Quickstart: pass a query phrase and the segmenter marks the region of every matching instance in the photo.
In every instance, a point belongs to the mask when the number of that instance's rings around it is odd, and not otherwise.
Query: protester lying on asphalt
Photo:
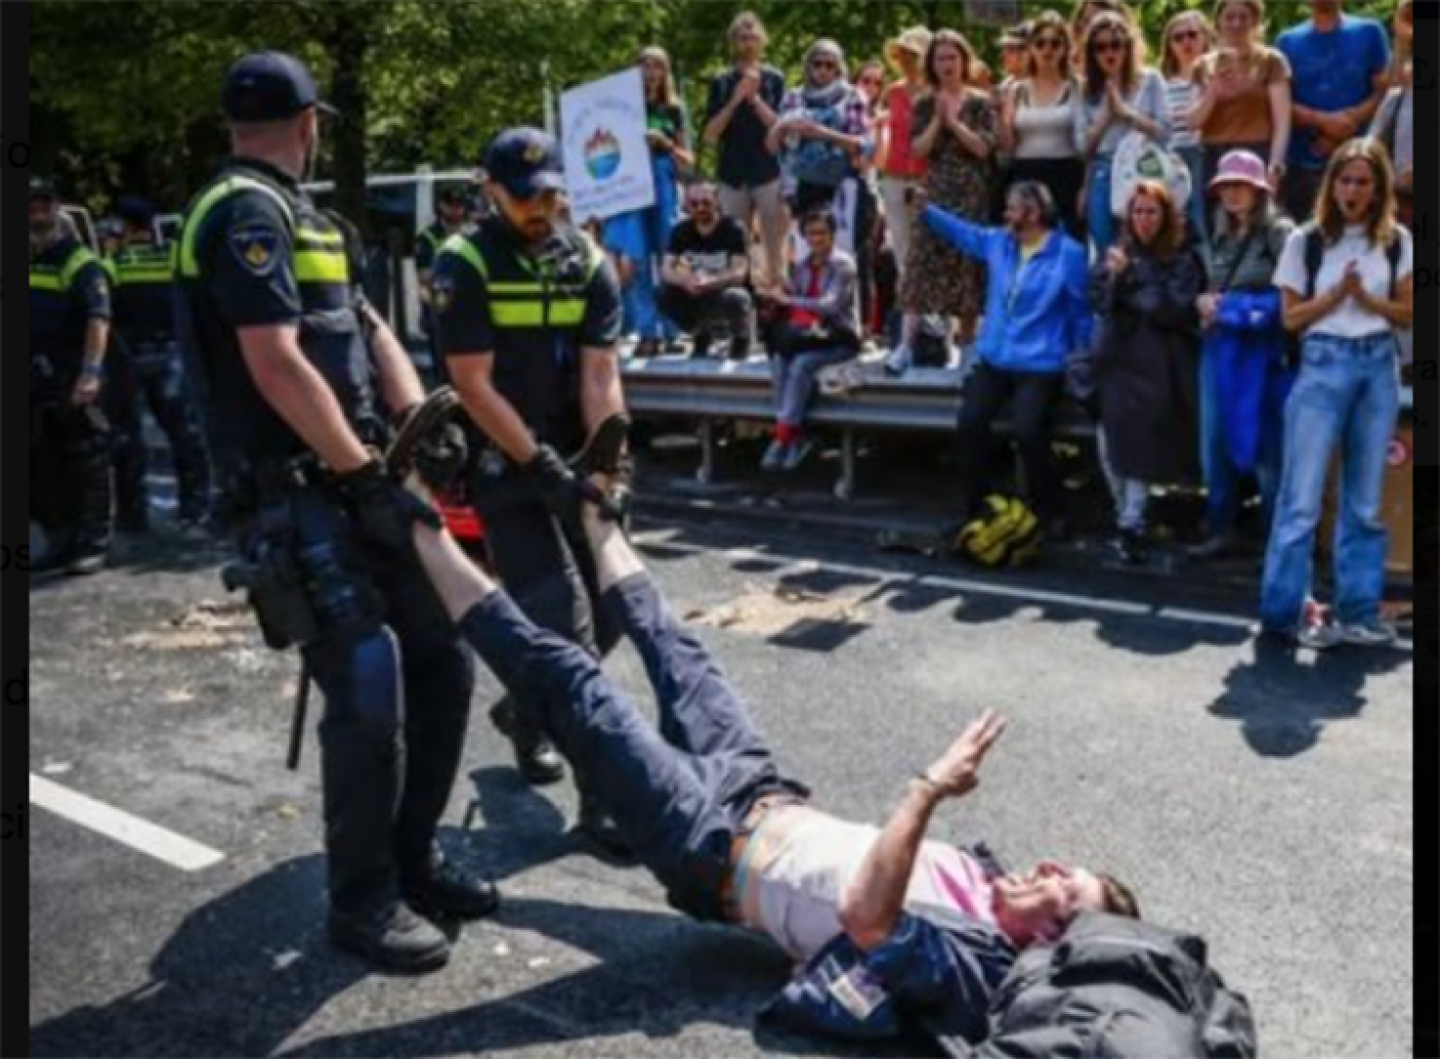
[[[602,598],[642,658],[659,704],[658,731],[609,680],[593,655],[533,624],[489,577],[469,561],[449,535],[417,523],[413,531],[419,558],[462,634],[511,692],[544,705],[547,726],[566,755],[597,781],[599,796],[641,861],[665,887],[671,905],[697,919],[731,923],[767,934],[804,967],[771,1008],[799,1007],[796,1022],[853,1036],[874,1036],[875,989],[909,1011],[940,1014],[950,1030],[975,1041],[984,1034],[987,1003],[1021,948],[1058,937],[1076,913],[1097,910],[1138,917],[1134,896],[1111,876],[1046,860],[1025,874],[1003,874],[984,848],[969,851],[923,837],[938,805],[974,790],[982,762],[1005,728],[1004,720],[991,711],[971,723],[943,755],[911,780],[907,793],[882,829],[845,821],[808,805],[808,788],[783,776],[740,699],[703,645],[675,619],[618,524],[587,502],[579,516],[594,549]],[[852,996],[836,978],[852,974],[870,998]]]

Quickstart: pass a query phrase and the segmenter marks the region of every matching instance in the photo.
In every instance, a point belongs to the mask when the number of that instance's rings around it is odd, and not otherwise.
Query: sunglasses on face
[[[837,69],[837,63],[832,60],[821,59],[811,61],[810,67],[815,70],[833,70]]]
[[[1065,42],[1063,38],[1055,37],[1039,38],[1033,42],[1033,47],[1038,50],[1053,51],[1063,50],[1065,47]]]
[[[1092,48],[1092,52],[1097,55],[1120,53],[1124,52],[1128,46],[1128,42],[1123,40],[1113,39],[1095,42]]]
[[[1173,42],[1179,43],[1183,43],[1195,41],[1202,39],[1202,35],[1200,31],[1196,30],[1185,30],[1175,32],[1171,38]]]

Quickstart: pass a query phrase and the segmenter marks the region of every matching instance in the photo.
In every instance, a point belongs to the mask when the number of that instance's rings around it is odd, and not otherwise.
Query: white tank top
[[[1079,95],[1073,87],[1067,85],[1058,101],[1048,106],[1035,105],[1031,100],[1030,84],[1024,83],[1017,87],[1018,96],[1015,117],[1016,146],[1013,157],[1021,159],[1063,159],[1077,156],[1074,109]]]

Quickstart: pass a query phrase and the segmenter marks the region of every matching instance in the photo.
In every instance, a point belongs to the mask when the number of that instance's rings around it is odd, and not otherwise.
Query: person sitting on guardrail
[[[673,228],[662,268],[662,286],[659,297],[660,310],[683,330],[693,334],[692,358],[707,357],[713,340],[714,323],[723,321],[731,335],[729,357],[734,360],[747,360],[752,347],[755,325],[755,304],[749,288],[749,255],[746,234],[737,221],[720,213],[717,187],[709,182],[697,182],[688,189],[686,200],[688,218]]]
[[[788,288],[768,296],[782,314],[773,324],[767,345],[771,361],[777,417],[774,439],[765,452],[761,466],[764,471],[794,471],[812,451],[812,444],[803,434],[803,422],[821,370],[857,357],[861,346],[857,270],[852,258],[835,247],[837,225],[833,213],[823,206],[806,215],[800,228],[809,250],[808,258],[792,266]]]
[[[904,1019],[975,1042],[985,1035],[988,1003],[1021,949],[1057,939],[1076,915],[1096,910],[1139,918],[1134,894],[1109,875],[1046,860],[1025,873],[1004,873],[991,851],[924,838],[932,817],[943,803],[975,789],[981,765],[1006,726],[991,710],[973,722],[910,785],[883,828],[850,822],[809,805],[809,789],[783,774],[741,699],[704,646],[672,613],[618,524],[586,502],[580,516],[593,549],[603,603],[637,649],[658,701],[659,730],[610,681],[593,654],[533,623],[485,573],[473,566],[449,535],[416,526],[414,538],[428,575],[467,641],[513,694],[543,706],[547,723],[566,755],[590,776],[639,859],[661,883],[672,906],[697,920],[727,923],[766,934],[802,966],[763,1014],[786,1028],[872,1040],[897,1033]],[[592,476],[587,486],[604,494],[606,479]]]
[[[976,366],[966,381],[958,423],[960,480],[959,513],[963,524],[973,517],[989,483],[992,426],[1007,403],[1011,409],[1012,430],[1024,469],[1029,503],[1052,540],[1067,534],[1062,483],[1051,454],[1050,420],[1064,389],[1066,359],[1089,348],[1093,319],[1087,295],[1088,276],[1086,250],[1058,227],[1058,209],[1048,189],[1039,182],[1021,181],[1007,191],[1004,228],[986,228],[929,204],[924,207],[923,220],[932,231],[966,255],[988,265],[988,281],[982,330],[975,347]],[[914,201],[926,204],[922,193]]]

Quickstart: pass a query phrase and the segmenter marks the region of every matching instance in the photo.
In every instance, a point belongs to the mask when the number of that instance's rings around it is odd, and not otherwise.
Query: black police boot
[[[490,879],[469,877],[447,861],[437,852],[415,873],[402,873],[401,888],[406,904],[428,920],[472,921],[491,915],[498,909],[500,901],[497,889]]]
[[[64,572],[74,575],[86,575],[98,572],[106,563],[112,531],[112,482],[108,454],[102,449],[79,454],[71,465],[73,486],[77,492],[74,498],[75,530],[69,561]]]
[[[507,696],[490,709],[490,718],[495,728],[511,742],[518,771],[528,784],[535,786],[550,785],[564,778],[565,772],[563,760],[538,727],[515,708],[513,701]]]
[[[334,946],[359,956],[381,968],[401,973],[419,974],[437,970],[448,962],[450,951],[448,939],[440,930],[401,901],[391,901],[368,913],[351,913],[332,908],[328,922],[328,935]]]

